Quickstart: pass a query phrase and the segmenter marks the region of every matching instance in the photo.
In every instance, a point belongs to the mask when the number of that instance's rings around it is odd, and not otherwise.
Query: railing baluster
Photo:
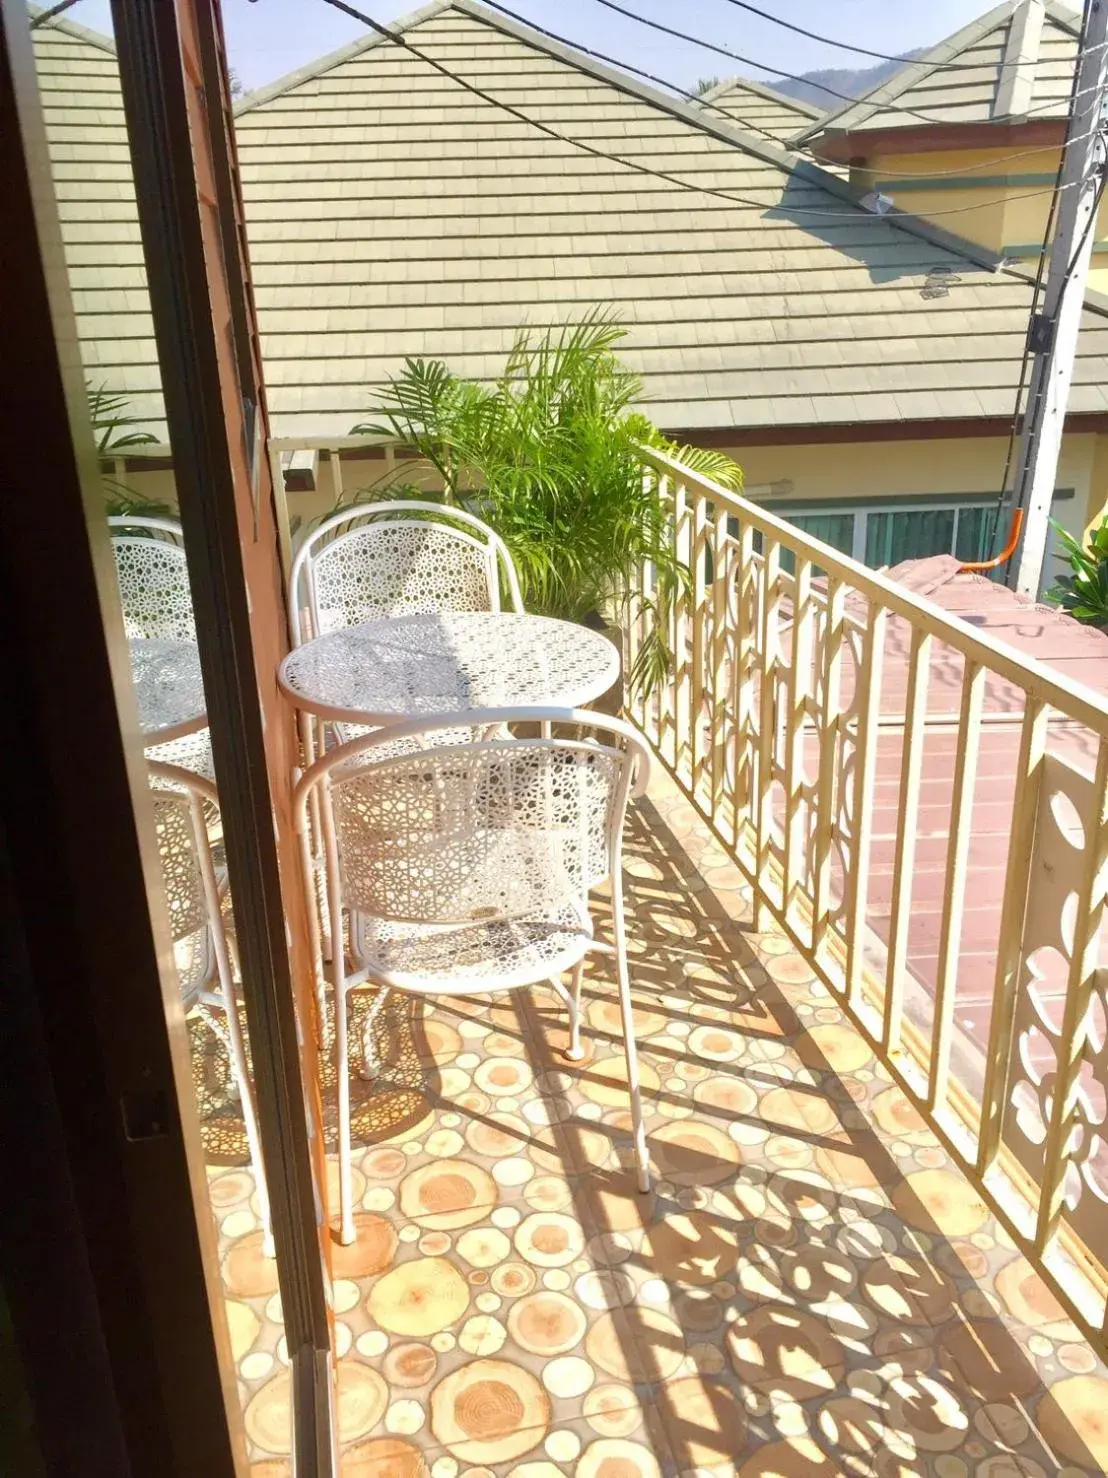
[[[800,804],[803,781],[803,742],[811,674],[813,611],[811,561],[797,555],[794,579],[792,632],[787,695],[785,776],[785,840],[783,878],[783,912],[787,919],[790,914],[803,865],[808,809]]]
[[[885,988],[884,1017],[884,1044],[891,1056],[899,1050],[903,1004],[904,978],[907,966],[908,940],[918,826],[919,803],[932,641],[931,636],[919,628],[913,628],[911,641],[905,729],[902,748],[899,796],[899,819],[893,871],[893,890]]]
[[[836,826],[836,810],[838,790],[838,750],[842,711],[841,698],[842,651],[845,628],[845,590],[841,583],[833,580],[829,582],[824,629],[823,668],[823,699],[818,727],[819,765],[816,826],[814,843],[812,948],[817,960],[825,943],[831,912],[831,858]]]
[[[765,891],[769,875],[773,822],[772,813],[772,795],[775,767],[774,757],[776,736],[776,689],[780,639],[779,630],[781,594],[780,546],[776,540],[766,538],[763,549],[761,647],[762,668],[758,718],[759,734],[759,753],[756,809],[757,865],[754,920],[755,928],[760,930],[764,925]]]
[[[675,670],[672,718],[672,762],[675,770],[681,773],[682,751],[689,734],[690,690],[689,618],[688,597],[678,592],[675,596],[671,616],[671,636]],[[674,493],[673,553],[679,565],[688,571],[691,554],[690,514],[686,489],[683,483],[677,483]]]
[[[959,722],[955,737],[956,754],[946,862],[927,1095],[929,1107],[941,1112],[946,1105],[959,952],[964,910],[974,788],[977,772],[986,670],[967,657],[963,677]]]
[[[705,656],[709,647],[707,590],[705,567],[708,544],[707,540],[708,524],[707,501],[701,493],[695,493],[691,517],[691,540],[692,660],[689,733],[691,790],[694,796],[699,795],[704,773],[706,748],[704,731],[705,679]],[[714,723],[716,715],[713,708],[709,714]]]
[[[1096,1265],[1098,1247],[1088,1246],[1087,1213],[1068,1221],[1062,1188],[1072,1181],[1078,1094],[1090,1055],[1097,931],[1107,926],[1108,854],[1108,706],[1102,697],[1008,648],[900,587],[661,454],[645,450],[643,458],[678,494],[669,539],[689,570],[691,601],[662,628],[676,658],[643,722],[650,738],[755,886],[755,927],[770,927],[765,915],[783,912],[789,932],[805,943],[810,907],[812,959],[825,985],[845,996],[859,1028],[900,1087],[912,1095],[950,1155],[966,1171],[1018,1246],[1094,1341],[1105,1316],[1103,1289],[1080,1275]],[[1097,822],[1060,893],[1077,892],[1077,917],[1066,1004],[1060,1029],[1057,1083],[1048,1094],[1046,1142],[1033,1148],[1009,1129],[1009,1096],[1017,1068],[1014,1036],[1022,1020],[1021,968],[1028,941],[1028,880],[1041,808],[1048,713],[1065,716],[1067,746],[1079,724],[1097,745]],[[986,915],[999,951],[983,1094],[964,1073],[956,1036],[958,960],[966,908],[981,874],[971,842],[982,733],[1022,727],[1003,906]],[[956,742],[955,760],[941,778],[950,806],[933,1019],[926,1039],[909,1018],[911,914],[922,890],[920,826],[934,734]],[[876,820],[894,811],[884,785],[896,767],[900,763],[889,920],[871,878]],[[903,740],[888,737],[902,722],[883,669],[888,620],[906,621],[912,646],[896,650],[897,670],[907,658]],[[929,692],[946,684],[948,667],[932,660],[939,641],[965,660],[957,713],[928,714]],[[985,713],[986,683],[1012,684],[1025,708]],[[791,671],[784,673],[782,600],[796,589]],[[884,988],[865,947],[869,939],[888,941]],[[803,779],[810,743],[819,744],[817,795]],[[1049,1251],[1059,1236],[1072,1263],[1064,1280]],[[798,555],[796,580],[781,570],[782,547]],[[811,586],[815,567],[828,571],[826,598]],[[843,666],[848,646],[856,673],[852,692]],[[714,584],[709,592],[702,562],[711,549]],[[988,1174],[997,1155],[1003,1154],[1004,1177]]]
[[[731,577],[731,549],[727,535],[727,514],[717,510],[714,520],[712,538],[713,584],[712,594],[713,616],[713,635],[710,660],[711,713],[712,717],[710,740],[710,805],[713,818],[720,816],[723,804],[727,753],[734,741],[734,716],[727,706],[728,610],[728,594]]]
[[[991,1169],[999,1148],[1010,1079],[1011,1055],[1029,877],[1041,785],[1049,710],[1045,703],[1029,694],[1026,703],[1014,789],[1014,804],[998,943],[998,954],[985,1071],[977,1169],[982,1177]]]
[[[1063,1021],[1058,1044],[1057,1070],[1053,1089],[1052,1112],[1044,1154],[1042,1187],[1035,1236],[1037,1249],[1042,1252],[1056,1231],[1062,1210],[1064,1185],[1081,1065],[1088,1039],[1089,1009],[1098,972],[1098,956],[1104,912],[1108,899],[1108,739],[1099,745],[1093,793],[1097,810],[1088,820]]]
[[[846,985],[848,1002],[855,1004],[860,996],[864,958],[872,828],[874,777],[887,613],[883,606],[874,607],[871,602],[864,640],[861,669],[856,676],[861,692],[856,692],[857,724],[853,802],[853,829],[850,868],[848,951]]]
[[[737,845],[747,819],[746,814],[754,805],[755,791],[754,666],[757,636],[757,591],[758,571],[753,550],[753,529],[749,523],[743,521],[738,540],[738,575],[736,585],[736,630],[734,683],[735,729],[731,831],[733,845]]]
[[[675,670],[668,680],[654,689],[647,700],[652,726],[651,739],[660,754],[664,752],[669,722],[673,709],[676,675]],[[644,607],[643,620],[643,641],[648,641],[655,627],[657,636],[672,642],[673,612],[669,613],[667,629],[662,630],[660,616],[656,608],[658,589],[658,574],[656,566],[644,572],[644,600],[651,607],[652,615]],[[672,478],[668,475],[659,477],[658,496],[671,511],[672,521],[676,522],[676,493]],[[670,538],[675,537],[671,530]]]

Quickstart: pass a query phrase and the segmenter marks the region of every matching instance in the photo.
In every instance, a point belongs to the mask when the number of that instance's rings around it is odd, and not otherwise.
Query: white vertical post
[[[1073,102],[1068,124],[1056,226],[1042,308],[1033,327],[1034,357],[1017,466],[1015,506],[1026,511],[1015,571],[1016,590],[1035,598],[1039,592],[1067,404],[1074,370],[1080,322],[1095,233],[1095,219],[1106,167],[1103,119],[1108,83],[1108,0],[1085,0],[1085,15]]]

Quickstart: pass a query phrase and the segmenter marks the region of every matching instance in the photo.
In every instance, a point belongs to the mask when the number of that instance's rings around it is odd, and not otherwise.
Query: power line
[[[29,29],[33,31],[61,14],[76,4],[78,0],[60,0],[60,2],[41,14],[31,19]]]
[[[1044,282],[1047,258],[1054,232],[1065,166],[1066,148],[1060,150],[1051,201],[1039,253],[1012,417],[1006,449],[1004,467],[998,495],[990,553],[996,549],[1000,528],[1000,516],[1005,497],[1022,422],[1023,398],[1032,357],[1038,310]],[[1072,115],[1082,90],[1078,86],[1078,67],[1075,61],[1066,116]],[[1083,18],[1077,57],[1082,53],[1086,30]],[[1090,219],[1095,222],[1097,212],[1095,208]]]
[[[482,0],[482,4],[560,44],[645,80],[674,93],[699,107],[709,108],[727,122],[735,123],[787,151],[791,148],[777,135],[731,109],[724,107],[707,96],[685,88],[672,80],[644,70],[542,26],[497,0]],[[981,164],[930,172],[900,172],[897,179],[941,179],[973,175],[981,169]],[[989,161],[987,167],[991,169],[1016,160],[1041,155],[1049,146],[1002,155]],[[750,79],[736,77],[720,83],[717,92],[726,87],[741,86]],[[780,94],[784,103],[791,101],[786,94]]]
[[[823,83],[813,83],[809,79],[775,67],[736,52],[729,48],[668,26],[663,23],[641,15],[612,0],[595,0],[596,3],[640,24],[687,43],[716,53],[746,65],[792,81],[804,82],[849,104],[867,107],[873,113],[908,116],[930,124],[947,124],[951,120],[932,116],[911,108],[893,104],[869,102],[864,98],[853,97]],[[1026,116],[1032,116],[1057,106],[1053,100],[1027,110]]]
[[[686,89],[670,80],[644,70],[547,29],[495,0],[481,0],[484,5],[556,42],[677,94],[689,101],[711,109],[729,122],[737,123],[780,147],[784,147],[778,137],[752,121],[745,119],[692,90]]]
[[[927,67],[928,71],[980,71],[980,65],[976,63],[960,62],[928,62],[926,55],[914,57],[888,54],[820,34],[794,24],[742,0],[726,0],[731,4],[787,30],[832,47],[885,61],[895,62],[905,66],[919,64]],[[1032,61],[1020,60],[996,63],[998,68],[1015,67],[1053,63],[1053,58],[1037,58]]]
[[[713,42],[689,34],[642,15],[621,5],[615,0],[595,0],[595,2],[618,14],[671,37],[710,51],[776,76],[795,81],[809,81],[800,76],[749,57]],[[926,123],[942,123],[948,121],[927,115],[910,108],[871,103],[867,104],[873,111],[914,117]],[[862,101],[822,83],[812,84],[829,95],[854,105]]]
[[[788,214],[848,221],[856,221],[860,213],[895,223],[910,219],[926,223],[940,217],[954,216],[1026,199],[1041,198],[1052,192],[1043,190],[1011,195],[948,210],[931,212],[925,219],[903,211],[879,214],[856,204],[849,209],[839,211],[791,205],[786,206],[769,204],[703,184],[698,184],[630,159],[610,153],[582,140],[574,138],[532,117],[467,80],[414,45],[408,38],[366,15],[345,0],[321,0],[326,4],[360,21],[376,33],[397,45],[482,101],[556,141],[599,159],[682,189],[763,211],[779,208]]]

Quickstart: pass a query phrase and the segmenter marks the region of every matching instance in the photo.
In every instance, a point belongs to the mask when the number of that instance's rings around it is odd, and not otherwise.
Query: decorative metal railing
[[[1090,1338],[1104,1348],[1108,1258],[1108,955],[1103,928],[1108,877],[1108,701],[1012,651],[933,605],[663,455],[643,450],[644,471],[671,506],[673,550],[687,577],[687,591],[667,607],[654,569],[643,569],[627,604],[628,666],[661,607],[672,663],[662,685],[629,698],[630,712],[678,782],[754,883],[757,928],[767,910],[785,925],[899,1083]]]

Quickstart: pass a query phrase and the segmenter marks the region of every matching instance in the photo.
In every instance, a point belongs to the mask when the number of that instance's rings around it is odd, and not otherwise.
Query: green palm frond
[[[138,446],[156,444],[156,437],[148,431],[131,431],[126,428],[142,425],[140,418],[128,413],[129,400],[125,395],[109,392],[104,385],[95,388],[88,384],[86,388],[88,411],[99,454],[105,456]]]
[[[670,536],[670,511],[644,474],[639,447],[645,442],[678,457],[729,489],[742,486],[741,469],[721,452],[675,446],[635,407],[643,392],[641,379],[622,364],[616,352],[627,331],[608,310],[600,309],[573,323],[538,330],[522,329],[516,336],[498,378],[482,385],[458,378],[443,361],[410,360],[377,396],[366,419],[351,433],[384,437],[407,446],[439,474],[446,499],[462,502],[486,519],[505,540],[516,563],[526,605],[533,611],[574,619],[615,609],[634,574],[648,561],[657,573],[658,631],[666,630],[673,602],[686,596],[690,574],[676,561]],[[632,680],[653,688],[673,664],[664,640],[656,635],[641,651]]]

